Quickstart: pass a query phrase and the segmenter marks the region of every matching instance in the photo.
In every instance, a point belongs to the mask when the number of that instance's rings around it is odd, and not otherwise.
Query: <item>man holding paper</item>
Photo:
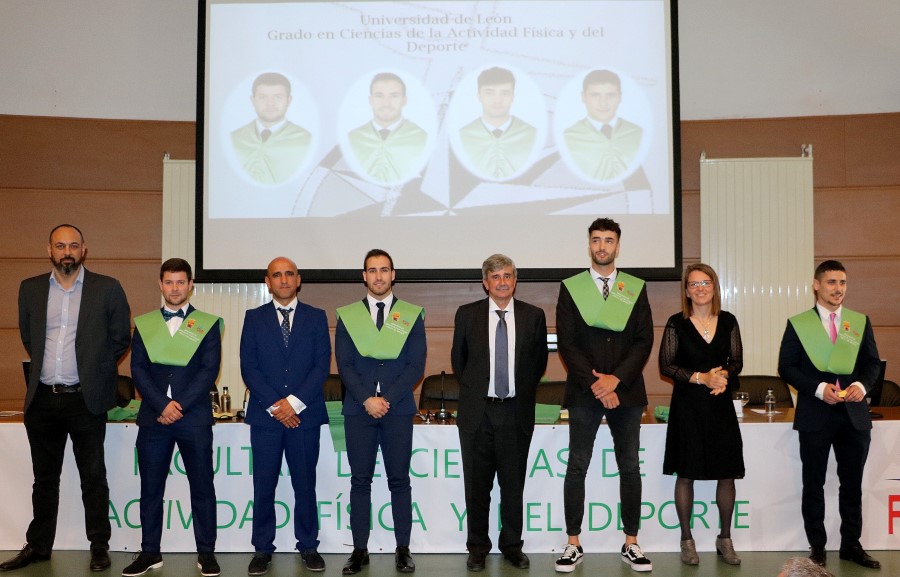
[[[545,314],[542,309],[513,298],[516,286],[517,274],[514,262],[503,254],[496,254],[487,258],[482,265],[483,284],[489,297],[460,307],[456,313],[451,357],[453,369],[460,384],[458,424],[463,467],[468,533],[466,546],[469,552],[467,568],[472,571],[484,571],[486,556],[493,546],[489,535],[490,495],[496,475],[500,489],[500,507],[501,527],[498,545],[505,558],[515,567],[526,570],[531,564],[522,549],[523,509],[523,493],[527,469],[527,460],[535,422],[535,394],[538,383],[546,368],[548,352]]]
[[[826,564],[826,543],[824,486],[830,451],[834,449],[840,486],[838,507],[841,518],[839,557],[869,568],[880,568],[880,563],[865,552],[859,541],[862,531],[862,479],[871,438],[872,425],[865,398],[878,377],[880,362],[871,322],[867,316],[842,306],[847,287],[847,276],[844,266],[836,260],[826,260],[817,267],[813,283],[816,299],[815,307],[789,319],[782,340],[779,358],[779,374],[798,391],[793,428],[798,431],[803,484],[801,511],[813,561],[822,566]]]
[[[325,311],[300,302],[297,295],[301,285],[301,278],[296,264],[288,258],[279,257],[269,262],[265,282],[273,298],[271,302],[246,312],[240,343],[241,375],[250,393],[245,420],[251,426],[251,445],[253,453],[253,521],[251,542],[256,550],[247,570],[250,576],[266,574],[271,563],[276,529],[275,493],[281,470],[282,458],[286,460],[294,493],[293,523],[297,549],[305,566],[311,571],[325,571],[325,561],[318,552],[318,521],[316,491],[316,467],[319,456],[321,425],[328,423],[323,388],[330,367],[331,347]]]

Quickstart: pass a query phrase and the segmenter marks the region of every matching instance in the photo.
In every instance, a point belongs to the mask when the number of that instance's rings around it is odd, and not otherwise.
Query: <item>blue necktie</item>
[[[283,318],[281,325],[282,333],[284,344],[286,348],[289,346],[289,342],[291,329],[290,324],[290,312],[294,309],[290,308],[284,308],[278,307],[278,311],[282,314]]]
[[[379,302],[375,304],[378,310],[376,317],[376,328],[380,331],[384,323],[384,316],[385,302]]]
[[[496,331],[495,340],[495,394],[498,398],[503,399],[509,395],[508,338],[507,324],[505,318],[506,311],[502,310],[496,310],[499,317]]]
[[[167,322],[175,317],[179,317],[183,318],[185,317],[183,309],[180,309],[174,312],[169,311],[164,308],[161,311],[164,318],[165,322]]]

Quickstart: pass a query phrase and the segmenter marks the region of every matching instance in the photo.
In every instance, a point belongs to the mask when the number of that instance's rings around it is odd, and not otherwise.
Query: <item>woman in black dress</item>
[[[730,532],[735,500],[735,479],[744,477],[741,435],[732,399],[732,392],[739,388],[738,375],[742,368],[742,345],[737,321],[733,315],[722,310],[718,279],[714,270],[706,264],[695,264],[687,267],[683,275],[682,311],[670,317],[665,328],[659,355],[660,373],[674,381],[669,417],[663,470],[664,474],[677,475],[674,498],[681,529],[681,561],[689,566],[700,563],[690,526],[694,497],[694,480],[717,480],[716,499],[719,512],[721,531],[716,540],[716,549],[726,563],[736,565],[742,562],[733,547]]]

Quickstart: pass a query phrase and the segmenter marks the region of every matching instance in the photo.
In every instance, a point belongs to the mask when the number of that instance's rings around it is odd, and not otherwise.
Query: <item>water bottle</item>
[[[771,415],[775,414],[775,407],[776,401],[773,389],[769,388],[767,391],[764,402],[765,406],[765,411],[767,415]]]
[[[228,390],[228,386],[223,386],[223,392],[221,398],[221,413],[231,414],[231,397]]]

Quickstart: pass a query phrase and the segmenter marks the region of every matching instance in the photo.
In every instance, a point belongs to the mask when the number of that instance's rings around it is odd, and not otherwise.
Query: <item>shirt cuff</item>
[[[816,398],[820,400],[824,400],[824,390],[826,386],[826,382],[821,382],[818,386],[815,393]]]
[[[300,399],[295,396],[291,394],[286,397],[288,401],[294,410],[298,414],[304,410],[306,406]]]

